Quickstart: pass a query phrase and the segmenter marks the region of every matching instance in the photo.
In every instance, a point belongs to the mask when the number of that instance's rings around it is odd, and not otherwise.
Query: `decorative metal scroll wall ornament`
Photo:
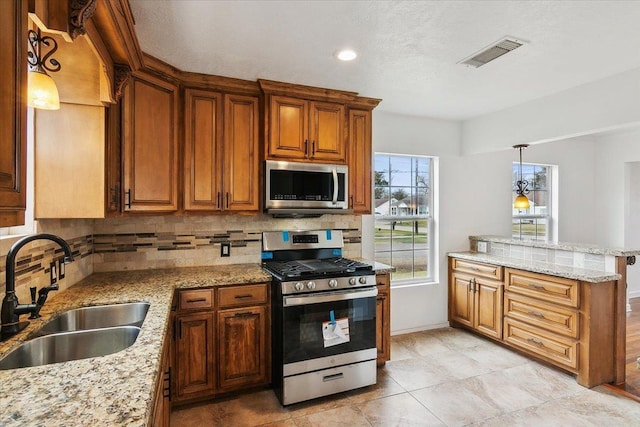
[[[29,49],[27,59],[29,67],[28,80],[28,105],[35,108],[54,110],[59,109],[59,96],[54,80],[48,75],[47,71],[52,73],[57,72],[61,69],[61,64],[51,56],[58,50],[57,42],[51,36],[41,36],[40,31],[28,30]],[[43,47],[50,49],[45,53],[41,52]]]
[[[523,179],[522,154],[522,150],[528,147],[528,144],[519,144],[512,147],[519,150],[519,167],[520,179],[516,183],[516,191],[517,195],[515,199],[513,204],[514,208],[519,209],[529,209],[530,203],[526,195],[529,193],[528,185],[527,181]]]

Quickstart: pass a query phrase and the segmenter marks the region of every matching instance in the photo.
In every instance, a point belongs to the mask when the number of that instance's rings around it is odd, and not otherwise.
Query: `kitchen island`
[[[449,253],[449,320],[452,325],[466,328],[575,374],[579,384],[589,387],[604,383],[623,383],[625,378],[626,296],[626,266],[640,251],[615,248],[602,248],[591,245],[526,241],[494,236],[470,236],[470,251]]]
[[[0,344],[0,357],[5,355],[58,314],[69,309],[85,306],[143,301],[151,304],[136,342],[125,350],[106,356],[27,368],[0,371],[0,426],[71,426],[75,425],[98,426],[148,426],[153,409],[156,383],[161,372],[161,355],[168,328],[174,289],[180,289],[270,282],[271,276],[263,271],[259,264],[238,264],[221,266],[95,273],[68,289],[52,297],[42,309],[42,318],[31,320],[29,326],[19,334]]]

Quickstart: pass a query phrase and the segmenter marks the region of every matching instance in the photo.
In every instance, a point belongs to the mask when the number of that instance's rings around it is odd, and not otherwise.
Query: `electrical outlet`
[[[487,242],[483,241],[478,241],[477,244],[477,252],[484,253],[486,253],[488,248],[488,246]]]
[[[56,283],[58,279],[57,272],[56,262],[54,261],[50,263],[50,284],[52,285]]]
[[[222,242],[221,245],[221,257],[229,257],[230,255],[230,243],[228,242]]]
[[[60,258],[58,261],[58,277],[60,280],[64,279],[65,275],[65,265],[64,258]]]

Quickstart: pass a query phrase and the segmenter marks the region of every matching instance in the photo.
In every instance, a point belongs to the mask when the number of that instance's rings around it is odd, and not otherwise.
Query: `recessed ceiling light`
[[[337,52],[336,57],[341,60],[344,61],[349,61],[353,60],[357,57],[357,53],[354,50],[350,49],[344,49]]]

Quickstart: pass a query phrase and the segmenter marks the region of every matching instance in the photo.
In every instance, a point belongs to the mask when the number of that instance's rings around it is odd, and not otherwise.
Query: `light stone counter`
[[[575,243],[561,242],[554,243],[535,240],[523,240],[500,236],[484,235],[479,235],[475,236],[469,236],[469,241],[482,241],[500,243],[522,246],[560,250],[592,254],[619,256],[631,256],[640,255],[640,249],[612,248],[606,248],[595,245]]]
[[[151,306],[136,342],[130,347],[120,352],[107,356],[21,369],[0,371],[0,426],[148,426],[153,407],[155,387],[159,374],[162,347],[168,326],[172,298],[175,288],[191,288],[267,282],[272,278],[257,264],[238,264],[209,267],[96,273],[64,291],[53,293],[41,311],[43,318],[33,320],[25,330],[0,345],[0,357],[9,352],[55,315],[69,309],[85,306],[142,301],[149,302]]]
[[[552,263],[511,258],[484,253],[472,252],[450,252],[448,256],[467,260],[480,262],[528,271],[550,275],[592,283],[596,283],[619,280],[622,276],[620,274],[594,270],[583,269]]]

